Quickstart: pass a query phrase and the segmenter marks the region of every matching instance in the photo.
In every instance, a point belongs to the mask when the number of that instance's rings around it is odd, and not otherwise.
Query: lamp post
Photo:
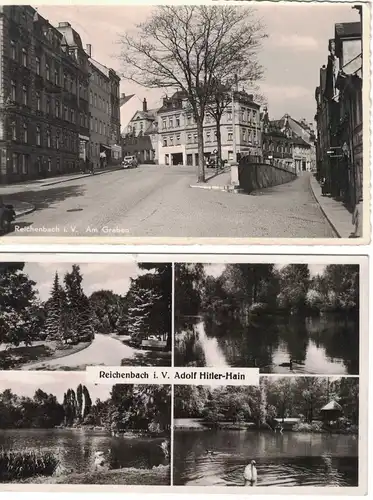
[[[237,152],[236,129],[236,125],[235,102],[235,93],[237,90],[238,81],[238,77],[236,73],[234,80],[234,84],[232,88],[231,103],[232,101],[232,118],[233,140],[233,159],[230,164],[231,168],[231,187],[236,191],[239,187],[239,176],[237,158]]]

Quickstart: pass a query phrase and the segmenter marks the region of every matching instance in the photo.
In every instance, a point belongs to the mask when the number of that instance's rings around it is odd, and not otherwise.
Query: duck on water
[[[252,460],[250,464],[249,464],[245,467],[244,474],[245,486],[247,485],[254,486],[257,480],[257,476],[256,461]]]
[[[285,362],[278,365],[278,366],[283,367],[287,367],[290,369],[288,370],[293,370],[294,365],[301,365],[305,364],[299,361],[293,360],[291,357],[289,361],[290,362]]]

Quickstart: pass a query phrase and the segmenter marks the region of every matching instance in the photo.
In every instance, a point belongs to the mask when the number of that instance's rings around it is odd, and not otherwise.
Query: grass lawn
[[[51,360],[65,357],[80,351],[88,347],[92,342],[82,342],[75,345],[63,345],[62,348],[60,343],[56,341],[38,341],[29,346],[25,346],[13,347],[0,351],[0,369],[16,369],[22,367],[27,367],[28,364],[32,364],[41,361],[49,361]]]
[[[137,351],[132,358],[126,359],[121,360],[121,366],[171,366],[171,352],[155,351]]]
[[[40,476],[24,481],[24,483],[39,484],[70,484],[109,485],[170,485],[170,466],[159,466],[152,469],[144,469],[126,468],[114,470],[102,471],[91,471],[83,473],[72,473],[60,476],[44,477]]]

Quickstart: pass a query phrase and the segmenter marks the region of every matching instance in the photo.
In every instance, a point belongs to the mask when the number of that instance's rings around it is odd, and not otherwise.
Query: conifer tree
[[[127,317],[127,329],[128,333],[135,342],[140,343],[145,338],[152,333],[151,323],[149,320],[151,315],[152,309],[158,298],[158,297],[154,290],[145,287],[140,284],[138,279],[132,280],[129,292],[129,303]]]
[[[67,336],[66,313],[66,299],[64,291],[60,284],[58,272],[56,272],[51,292],[51,296],[48,302],[47,312],[47,316],[45,324],[45,332],[48,339],[64,340]]]

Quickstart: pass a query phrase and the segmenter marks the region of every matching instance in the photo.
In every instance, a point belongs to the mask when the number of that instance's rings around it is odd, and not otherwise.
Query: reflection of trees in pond
[[[348,374],[359,374],[359,325],[358,321],[351,317],[345,316],[328,315],[328,317],[316,318],[308,318],[306,323],[309,336],[315,343],[318,348],[323,347],[328,358],[333,359],[340,359],[344,361]]]
[[[184,328],[177,333],[175,337],[175,366],[193,366],[202,367],[206,365],[205,355],[199,337],[198,333],[196,330],[196,325],[201,318],[184,318],[183,320]]]
[[[217,323],[213,317],[209,316],[205,321],[205,329],[207,337],[216,337],[220,346],[224,352],[228,361],[231,366],[239,366],[258,367],[271,365],[273,352],[278,346],[278,337],[270,320],[262,320],[255,324],[253,322],[248,326],[238,318],[223,322],[221,318]]]
[[[286,344],[290,359],[302,364],[305,360],[309,341],[308,334],[304,318],[300,317],[291,317],[285,321],[281,321],[277,326],[278,335],[281,340]]]

